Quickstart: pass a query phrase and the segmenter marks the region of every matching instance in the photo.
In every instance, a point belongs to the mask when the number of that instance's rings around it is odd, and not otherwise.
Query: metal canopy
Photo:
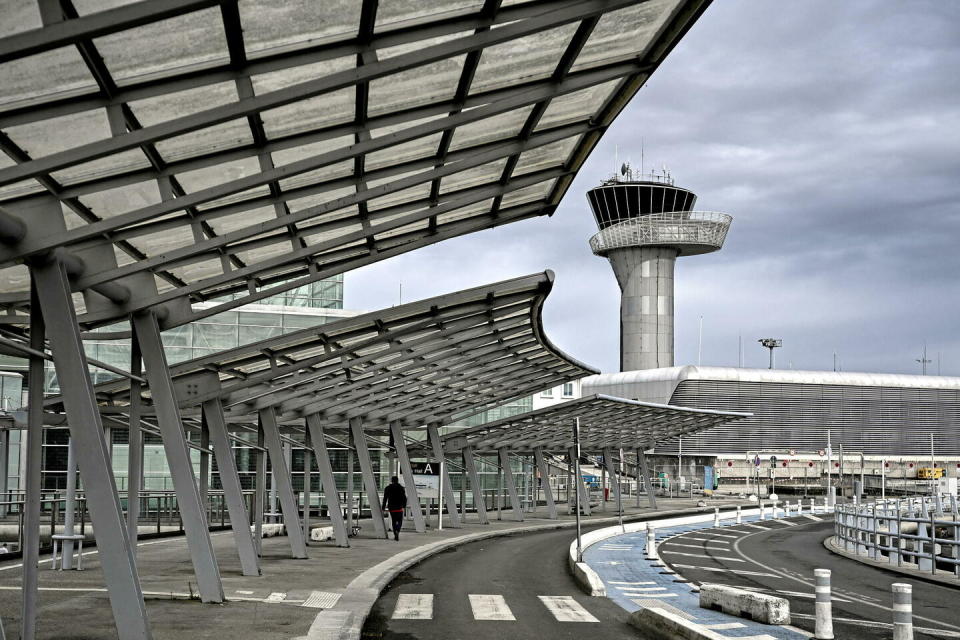
[[[341,424],[354,417],[363,417],[365,426],[382,426],[396,419],[411,427],[441,421],[457,413],[478,410],[597,372],[592,368],[576,361],[552,345],[542,331],[541,307],[553,284],[554,274],[549,271],[373,312],[270,339],[178,364],[170,368],[181,408],[220,398],[229,418],[241,419],[271,406],[281,419],[288,420],[319,413],[327,423]],[[129,381],[122,380],[95,387],[100,400],[121,408],[129,399]],[[219,384],[208,382],[216,374]],[[60,402],[51,398],[47,406]]]
[[[599,450],[604,448],[649,449],[659,442],[694,433],[751,416],[747,413],[697,409],[638,401],[596,394],[488,423],[478,427],[457,431],[444,437],[444,449],[455,452],[471,446],[478,453],[491,452],[506,447],[515,452],[530,452],[536,449],[564,454],[573,444],[573,428],[578,417],[580,421],[580,445],[583,450]]]
[[[0,286],[0,306],[20,312],[29,305],[25,260],[56,248],[66,257],[80,322],[86,328],[112,323],[138,310],[164,305],[159,324],[166,329],[444,239],[538,215],[551,214],[601,134],[705,8],[709,0],[532,0],[501,5],[500,0],[426,2],[243,0],[151,0],[120,5],[92,0],[22,3],[0,0],[0,131]],[[2,316],[4,322],[25,322],[25,317]]]

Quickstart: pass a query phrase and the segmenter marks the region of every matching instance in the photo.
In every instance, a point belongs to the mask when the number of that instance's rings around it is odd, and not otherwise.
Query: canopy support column
[[[54,361],[72,438],[76,444],[76,454],[92,522],[98,537],[99,558],[120,640],[150,640],[151,635],[136,565],[116,487],[101,421],[88,371],[86,357],[77,324],[66,272],[59,261],[33,263],[30,267],[33,287],[31,310],[31,346],[38,350],[43,349],[44,324],[55,357]],[[28,437],[41,445],[43,362],[38,358],[30,358],[30,376],[29,426],[33,430]],[[35,555],[24,557],[24,568],[37,563]],[[23,638],[33,638],[34,629],[24,629]],[[35,618],[24,615],[24,625],[32,623]]]
[[[303,462],[303,506],[302,527],[305,543],[309,545],[311,538],[311,522],[312,466],[311,456],[312,448],[310,442],[310,437],[309,430],[306,430],[304,437]]]
[[[23,531],[21,538],[23,565],[21,621],[21,640],[34,640],[36,634],[39,560],[42,476],[43,406],[45,379],[45,362],[40,356],[30,355],[28,367],[28,428],[21,438],[26,437],[26,464],[21,464],[21,476],[25,481],[21,488],[25,490],[24,496]],[[45,327],[40,306],[37,302],[37,288],[39,283],[35,274],[31,295],[30,339],[32,348],[39,351],[44,349]],[[86,375],[87,371],[84,360],[82,373]],[[97,427],[103,441],[102,428]],[[55,365],[59,364],[59,360],[55,360]],[[61,367],[57,367],[58,375]]]
[[[489,520],[486,512],[483,488],[480,481],[476,466],[473,447],[468,446],[463,449],[463,454],[464,464],[468,473],[474,504],[480,524],[489,524]]]
[[[554,498],[550,484],[549,467],[544,458],[542,448],[534,448],[534,457],[541,479],[541,487],[544,493],[549,519],[557,519],[558,515]]]
[[[131,378],[130,387],[128,440],[127,519],[128,534],[135,553],[138,536],[138,525],[140,509],[140,492],[143,476],[143,438],[140,419],[142,402],[141,395],[141,381]],[[131,374],[139,377],[142,373],[142,361],[139,347],[136,340],[131,340]]]
[[[462,526],[456,501],[455,493],[452,486],[448,469],[446,463],[441,466],[443,477],[441,478],[442,492],[441,497],[449,515],[450,526],[454,528],[459,528]],[[445,457],[443,449],[443,445],[439,435],[437,423],[432,423],[428,425],[428,434],[433,450],[434,456],[438,465],[445,461]]]
[[[392,436],[405,486],[408,500],[407,504],[411,509],[416,531],[423,534],[426,528],[424,516],[422,512],[411,463],[399,420],[393,421],[390,424],[390,432]]]
[[[132,315],[132,323],[135,339],[139,344],[146,367],[146,376],[155,408],[166,457],[172,479],[202,602],[223,602],[224,597],[221,579],[209,533],[205,510],[201,504],[200,495],[186,443],[181,419],[156,316],[150,310]]]
[[[211,444],[216,461],[236,547],[244,576],[260,576],[261,571],[256,550],[250,528],[250,518],[246,508],[233,450],[229,439],[221,402],[219,398],[203,401],[201,406],[203,419],[207,426]]]
[[[581,512],[586,516],[591,516],[591,509],[589,499],[589,493],[581,475],[577,478],[575,472],[573,480],[576,486],[576,490],[580,493]],[[577,455],[575,447],[571,447],[568,451],[568,455],[571,468],[575,468],[575,463]]]
[[[523,521],[524,517],[519,497],[517,490],[515,478],[510,464],[508,447],[500,447],[498,452],[500,463],[510,499],[513,512],[514,520],[519,521]]]
[[[321,421],[317,414],[306,415],[306,422],[310,435],[310,440],[318,466],[321,484],[321,490],[325,498],[334,531],[337,547],[349,547],[348,535],[339,498],[332,466]],[[348,450],[348,454],[352,457],[352,451]]]
[[[613,497],[618,511],[620,511],[622,506],[622,500],[620,483],[613,460],[614,456],[614,452],[612,448],[606,447],[603,451],[604,463],[611,488],[613,489]]]
[[[349,424],[361,469],[361,473],[364,485],[370,505],[374,529],[379,537],[387,538],[387,532],[381,507],[380,496],[365,435],[363,431],[362,418],[354,417],[349,420]]]
[[[638,455],[640,472],[644,480],[644,485],[647,492],[649,507],[654,510],[657,510],[657,506],[655,492],[650,472],[648,466],[648,462],[646,454],[642,449],[638,449]]]
[[[264,436],[264,440],[271,464],[273,481],[277,492],[287,534],[291,547],[292,558],[307,558],[307,552],[298,507],[292,489],[291,478],[273,407],[268,407],[259,410],[259,420]]]

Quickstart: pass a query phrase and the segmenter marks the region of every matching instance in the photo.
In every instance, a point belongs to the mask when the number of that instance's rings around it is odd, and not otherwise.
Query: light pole
[[[762,345],[764,347],[769,349],[769,369],[773,369],[774,365],[774,349],[782,346],[782,340],[773,338],[762,338],[758,340]]]
[[[582,562],[581,528],[580,503],[580,488],[582,481],[580,469],[580,440],[579,436],[580,428],[580,420],[578,416],[575,420],[574,433],[575,463],[574,462],[576,488],[575,493],[576,499],[575,510],[577,537],[577,562]]]

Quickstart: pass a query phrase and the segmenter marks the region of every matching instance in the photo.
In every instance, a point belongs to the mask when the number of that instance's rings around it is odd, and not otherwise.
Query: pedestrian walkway
[[[593,615],[571,595],[538,595],[537,598],[557,622],[599,623],[598,619]],[[516,617],[504,596],[496,594],[467,594],[474,621],[516,621]],[[435,594],[430,593],[420,594],[404,593],[399,595],[391,619],[398,620],[433,620]]]
[[[672,570],[663,561],[646,559],[646,532],[637,532],[609,538],[588,548],[584,554],[584,560],[603,580],[609,598],[631,613],[644,607],[662,609],[728,637],[743,640],[802,640],[810,636],[796,628],[762,624],[699,607],[698,589]],[[731,551],[730,556],[721,556],[728,561],[739,563],[744,560],[732,556],[732,544],[742,536],[760,529],[766,530],[791,528],[795,523],[780,519],[760,520],[758,515],[744,516],[741,524],[735,525],[726,517],[721,528],[714,528],[712,521],[654,528],[659,554],[675,569],[696,569],[717,574],[718,581],[729,582],[739,576],[758,576],[760,572],[733,567],[727,568],[705,566],[701,559],[717,560],[718,556],[694,552],[691,548],[710,551],[715,554]],[[703,546],[687,544],[691,541],[699,542]],[[774,579],[780,576],[763,574]]]

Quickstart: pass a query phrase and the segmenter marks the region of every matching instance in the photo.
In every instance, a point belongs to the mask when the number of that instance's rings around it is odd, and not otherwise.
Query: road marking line
[[[474,594],[469,594],[468,596],[473,614],[476,620],[490,620],[513,621],[515,618],[502,595]]]
[[[286,597],[287,593],[277,592],[273,592],[268,595],[267,598],[263,599],[263,602],[273,603],[276,602],[282,602]]]
[[[809,514],[801,514],[806,518],[815,521],[822,521],[823,519],[819,517]]]
[[[617,585],[649,585],[656,583],[653,581],[626,582],[626,581],[608,581],[608,584]]]
[[[778,590],[776,592],[781,594],[800,598],[811,599],[815,599],[815,594],[811,594],[803,592],[792,591],[786,590]],[[843,598],[832,596],[831,599],[833,601],[849,603],[850,600]]]
[[[251,595],[255,592],[254,591],[246,590],[236,590],[235,593],[245,595]]]
[[[752,528],[764,531],[769,531],[770,527],[763,526],[747,523],[744,525]]]
[[[558,622],[598,622],[600,621],[596,618],[571,596],[537,596],[548,609]]]
[[[399,594],[395,608],[391,619],[405,619],[428,620],[433,618],[433,606],[434,594]]]
[[[684,540],[693,540],[707,542],[712,542],[716,544],[723,545],[729,545],[730,543],[720,540],[716,540],[712,538],[704,538],[688,536],[684,536]]]
[[[668,589],[665,587],[637,587],[627,588],[621,587],[618,589],[624,592],[628,595],[632,595],[641,592],[664,591]]]
[[[310,596],[305,600],[301,606],[310,608],[327,609],[333,608],[340,598],[342,594],[338,593],[319,591],[311,591]]]
[[[867,627],[890,629],[894,626],[892,623],[847,618],[833,617],[833,621]],[[952,631],[941,629],[914,626],[913,630],[924,634],[948,638],[960,638],[960,632]],[[791,617],[813,620],[816,616],[808,614],[799,614],[791,612]]]
[[[752,571],[731,569],[711,567],[706,567],[681,564],[674,564],[674,568],[684,568],[715,572],[728,572],[740,575],[751,575],[778,578],[783,577],[775,574],[756,572]]]
[[[739,562],[745,562],[744,560],[737,558],[724,557],[705,555],[707,554],[698,554],[667,550],[661,550],[661,553],[683,556],[702,558],[721,560]],[[730,551],[727,548],[726,551]]]
[[[660,598],[677,597],[679,594],[671,593],[650,593],[648,594],[643,594],[645,598]],[[631,600],[635,603],[639,604],[638,600]]]
[[[690,548],[697,549],[702,549],[724,551],[730,551],[730,548],[720,547],[713,547],[705,545],[702,546],[698,545],[690,545],[672,542],[667,542],[662,546],[673,546]]]
[[[786,520],[779,519],[777,520],[773,520],[770,522],[775,523],[777,523],[782,524],[793,527],[798,525],[795,523],[790,522]]]

